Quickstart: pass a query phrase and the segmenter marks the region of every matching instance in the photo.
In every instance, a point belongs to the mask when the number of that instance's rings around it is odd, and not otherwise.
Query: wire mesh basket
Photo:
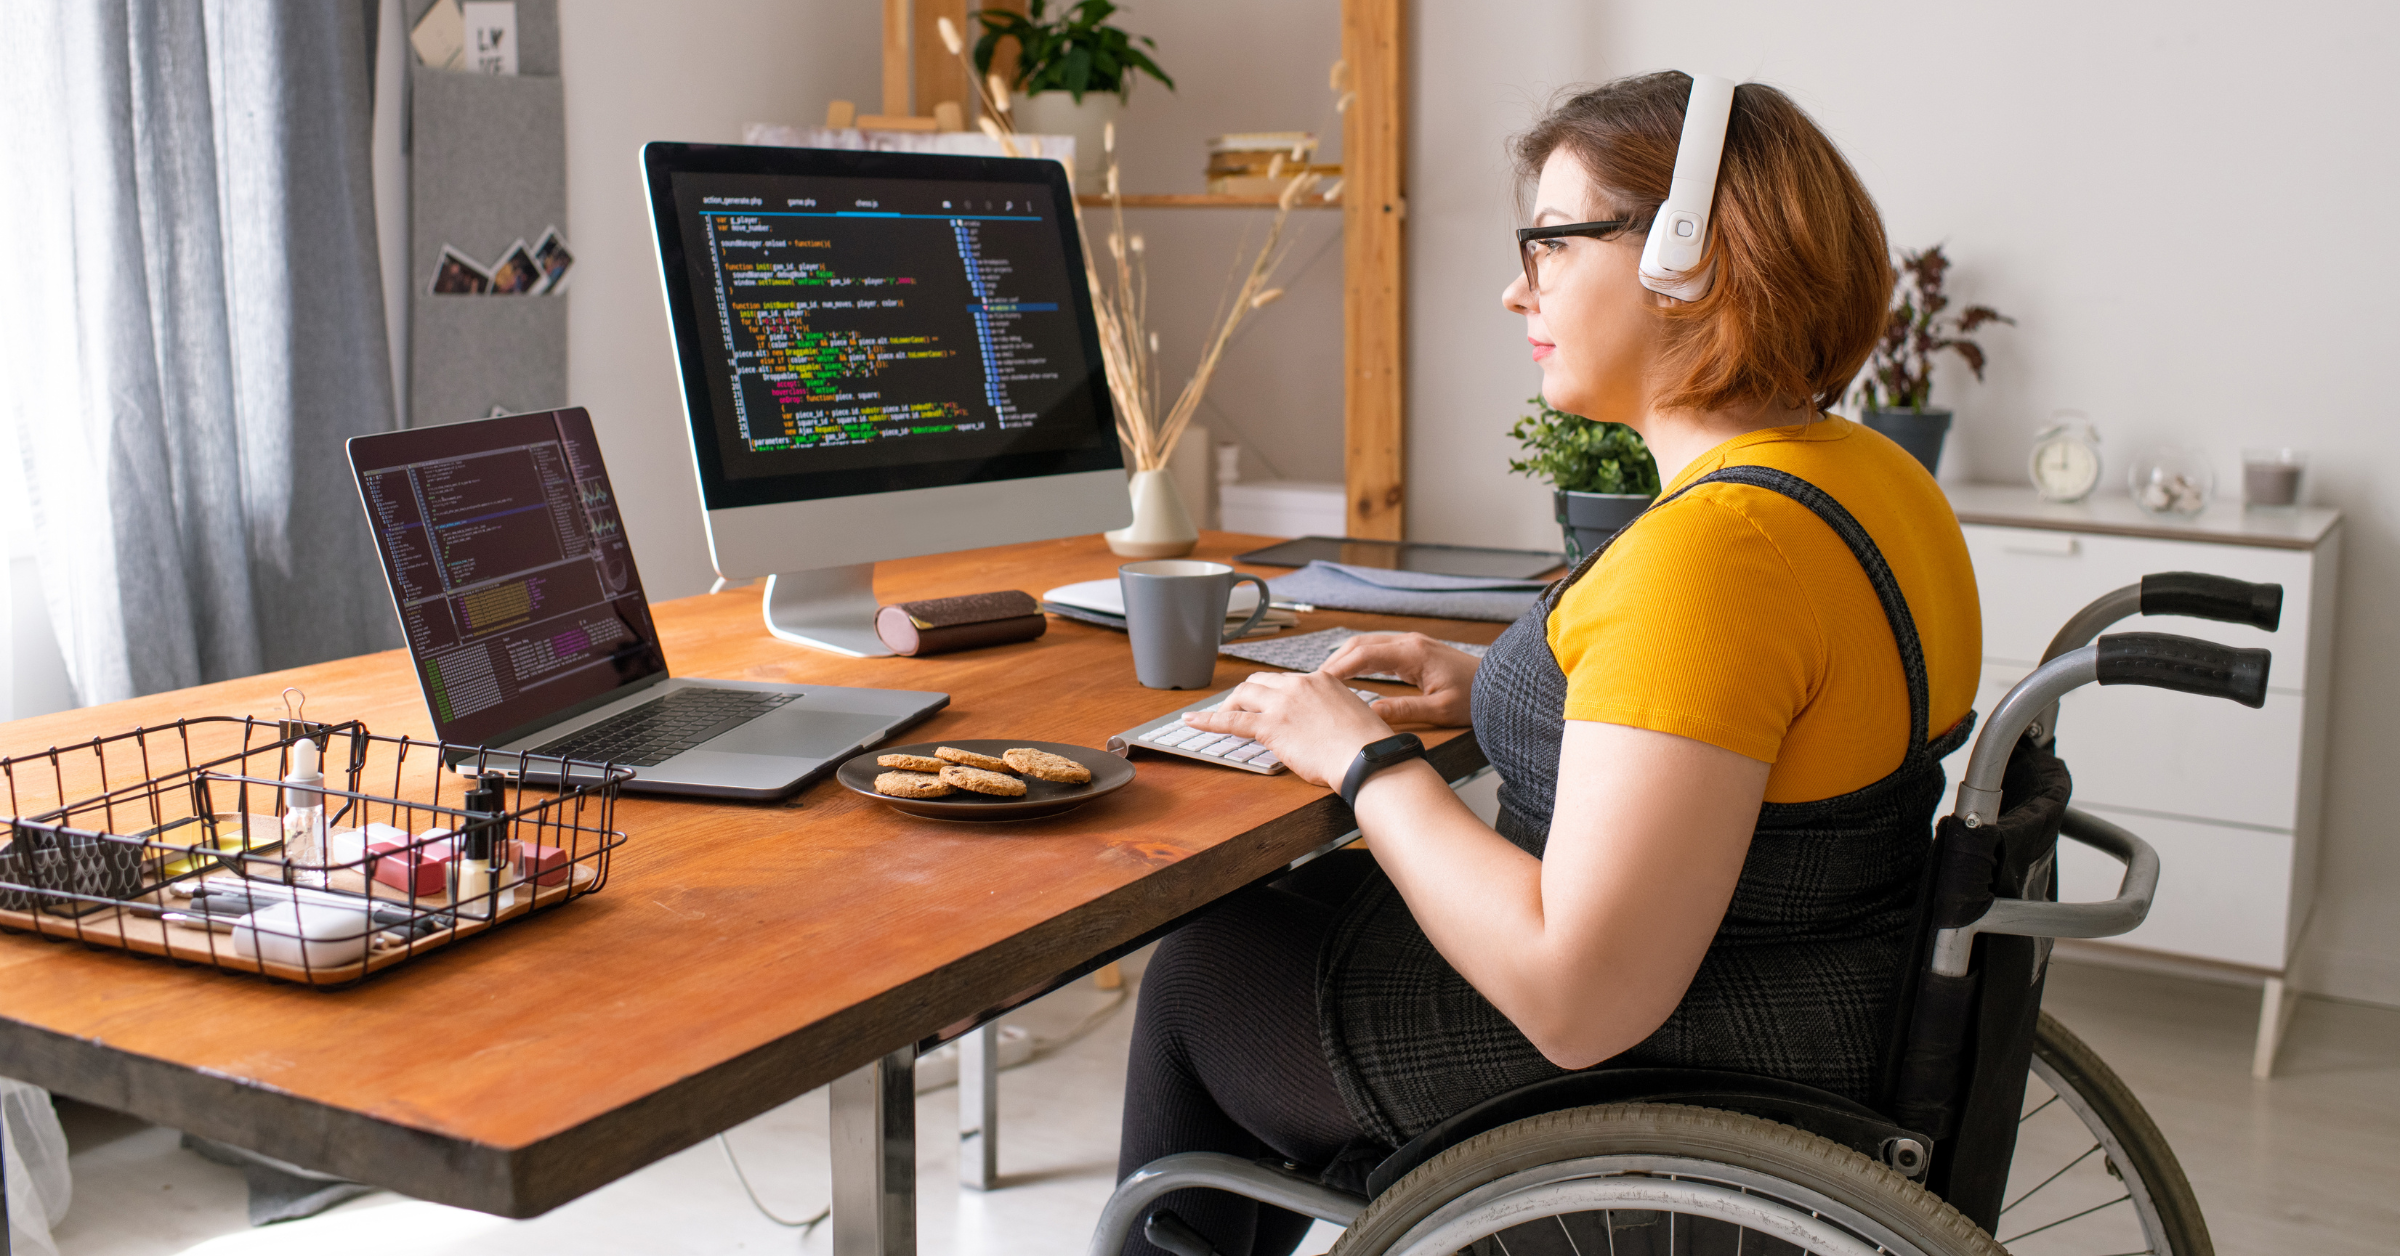
[[[372,734],[363,724],[201,716],[0,760],[12,829],[0,853],[0,927],[317,986],[343,985],[460,940],[568,903],[605,885],[611,853],[626,840],[614,826],[615,801],[629,768]]]

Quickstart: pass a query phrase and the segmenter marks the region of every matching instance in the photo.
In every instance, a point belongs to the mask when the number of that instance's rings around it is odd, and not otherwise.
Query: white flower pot
[[[1107,92],[1087,92],[1079,105],[1069,93],[1058,91],[1017,98],[1011,103],[1016,130],[1031,134],[1071,136],[1075,141],[1075,180],[1079,192],[1102,192],[1108,162],[1103,135],[1106,125],[1118,118],[1124,104],[1116,94]]]
[[[1128,527],[1103,533],[1114,554],[1133,559],[1175,558],[1189,554],[1197,545],[1198,533],[1185,508],[1169,471],[1161,470],[1135,471],[1128,482],[1134,519]]]

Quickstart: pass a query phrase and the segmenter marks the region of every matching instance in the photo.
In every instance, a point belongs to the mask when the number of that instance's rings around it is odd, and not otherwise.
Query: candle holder
[[[2243,450],[2243,498],[2245,507],[2255,509],[2294,509],[2300,504],[2307,459],[2305,451],[2289,448],[2248,448]]]

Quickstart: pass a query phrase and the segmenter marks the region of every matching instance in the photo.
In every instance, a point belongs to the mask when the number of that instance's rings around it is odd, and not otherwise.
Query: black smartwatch
[[[1339,789],[1340,796],[1346,805],[1354,806],[1358,791],[1369,778],[1377,772],[1412,759],[1422,758],[1426,749],[1419,737],[1410,733],[1400,733],[1363,746],[1349,767]]]

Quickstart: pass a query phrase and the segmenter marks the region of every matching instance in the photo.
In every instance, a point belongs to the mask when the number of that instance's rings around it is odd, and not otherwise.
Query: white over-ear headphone
[[[1639,268],[1641,284],[1649,290],[1689,302],[1705,296],[1713,283],[1713,269],[1701,266],[1708,238],[1713,196],[1736,85],[1728,78],[1694,73],[1668,197],[1657,212],[1647,236]]]

